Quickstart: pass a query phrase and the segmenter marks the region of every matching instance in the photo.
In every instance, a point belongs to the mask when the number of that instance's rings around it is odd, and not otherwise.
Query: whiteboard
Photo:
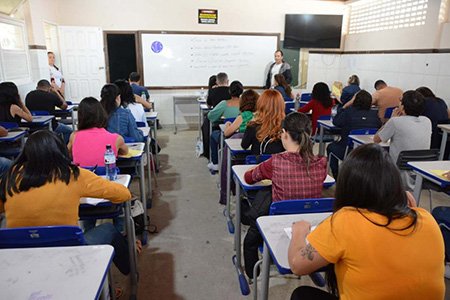
[[[255,86],[262,87],[265,83],[265,71],[268,64],[273,61],[274,53],[277,49],[279,34],[265,35],[222,34],[216,33],[201,34],[197,33],[142,33],[141,38],[144,85],[150,87],[185,87],[206,86],[210,76],[222,72],[227,73],[230,81],[237,80],[241,81],[244,86]]]

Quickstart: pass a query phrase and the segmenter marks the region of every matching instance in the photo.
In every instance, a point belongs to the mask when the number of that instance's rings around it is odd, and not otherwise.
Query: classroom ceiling
[[[3,13],[9,15],[14,12],[14,10],[25,0],[1,0],[0,3],[0,13]]]

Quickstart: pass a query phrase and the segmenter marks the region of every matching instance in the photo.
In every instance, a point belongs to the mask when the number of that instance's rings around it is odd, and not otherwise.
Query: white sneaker
[[[208,168],[212,171],[218,171],[218,164],[214,164],[211,162],[209,163],[208,164]]]
[[[445,277],[446,279],[450,279],[450,263],[446,263],[445,268]]]

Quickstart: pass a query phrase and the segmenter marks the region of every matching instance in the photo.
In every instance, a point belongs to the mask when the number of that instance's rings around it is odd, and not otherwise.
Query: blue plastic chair
[[[225,118],[223,121],[224,124],[228,122],[233,123],[234,122],[236,118]]]
[[[13,248],[51,247],[87,245],[81,228],[77,226],[44,226],[42,227],[5,228],[0,230],[0,249]]]
[[[144,122],[141,122],[137,121],[136,122],[137,127],[146,127],[149,125]]]
[[[396,107],[390,107],[385,110],[384,118],[387,119],[391,118],[393,111]]]
[[[45,116],[50,115],[48,111],[43,111],[37,110],[35,111],[31,111],[32,116]]]
[[[8,130],[10,129],[14,129],[19,127],[19,125],[17,123],[13,122],[0,122],[0,126],[1,126]]]
[[[245,164],[258,164],[267,160],[272,157],[271,156],[270,154],[263,154],[261,155],[257,155],[259,156],[254,155],[250,155],[246,156],[245,160]]]
[[[300,101],[305,102],[309,102],[312,98],[312,94],[310,93],[302,93],[300,99]]]
[[[291,109],[295,108],[295,102],[293,101],[289,101],[285,102],[285,113],[286,115],[290,113],[291,113]]]
[[[334,204],[335,198],[318,198],[316,199],[285,200],[281,201],[273,202],[270,207],[269,211],[269,215],[303,214],[332,212]],[[321,287],[325,286],[325,281],[323,277],[318,273],[325,270],[321,269],[309,275],[312,281],[317,285]],[[257,271],[263,260],[260,260],[255,264],[253,272],[254,284],[254,290],[257,294]],[[277,266],[279,273],[283,275],[288,274],[292,274],[291,270],[287,269],[281,268]]]

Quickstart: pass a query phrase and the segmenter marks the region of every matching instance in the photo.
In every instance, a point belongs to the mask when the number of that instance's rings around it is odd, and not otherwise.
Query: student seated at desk
[[[418,92],[425,98],[425,107],[422,115],[429,118],[432,123],[431,149],[440,149],[441,144],[441,140],[440,129],[436,126],[439,124],[445,123],[445,124],[449,123],[450,112],[445,101],[435,96],[435,94],[427,87],[420,87],[415,90]],[[448,155],[443,157],[448,157]]]
[[[51,92],[55,90],[47,80],[43,79],[38,82],[35,90],[28,93],[25,99],[26,105],[31,111],[44,111],[51,115],[55,115],[55,108],[58,107],[61,109],[66,109],[68,105],[62,96]],[[59,134],[63,135],[66,145],[72,132],[72,128],[64,124],[53,119],[52,124],[53,131]]]
[[[125,138],[130,138],[134,140],[134,142],[144,142],[144,137],[142,131],[138,129],[135,118],[133,116],[130,111],[120,106],[121,101],[119,88],[114,84],[106,84],[101,91],[101,100],[100,102],[104,108],[107,114],[108,118],[107,131],[118,134]]]
[[[31,122],[32,120],[32,115],[28,109],[23,103],[20,98],[17,86],[12,82],[2,82],[0,85],[0,122],[11,122],[15,123],[20,124],[22,118],[26,120],[26,121]]]
[[[143,105],[137,102],[135,98],[139,96],[134,95],[132,91],[131,86],[124,80],[116,80],[114,84],[119,88],[120,97],[121,101],[121,106],[126,109],[130,111],[137,122],[143,122],[145,125],[145,127],[148,127],[147,120]]]
[[[106,149],[106,145],[110,145],[116,155],[128,153],[128,148],[121,136],[117,134],[108,132],[105,128],[107,123],[107,118],[106,113],[98,100],[92,97],[87,97],[82,100],[78,108],[78,131],[72,133],[68,146],[69,151],[72,155],[74,164],[84,167],[105,166],[104,159],[104,154]]]
[[[275,84],[274,89],[281,93],[285,101],[293,101],[293,96],[291,87],[289,85],[282,74],[278,74],[274,75],[274,82]]]
[[[256,108],[256,104],[259,97],[258,93],[251,89],[242,93],[239,103],[239,109],[240,113],[233,122],[226,122],[225,125],[224,136],[228,137],[232,136],[237,133],[241,133],[245,132],[248,123],[253,119]]]
[[[357,129],[374,128],[378,128],[381,126],[381,122],[376,111],[371,109],[372,97],[367,91],[363,90],[357,92],[352,106],[345,109],[340,110],[337,115],[333,119],[333,124],[341,129],[341,140],[330,143],[327,148],[327,151],[330,158],[330,166],[334,178],[337,179],[338,173],[339,163],[336,157],[330,156],[331,152],[335,156],[337,156],[340,160],[344,159],[345,150],[348,144],[348,136],[351,130]]]
[[[342,93],[340,97],[340,101],[341,105],[345,105],[348,102],[361,90],[359,84],[360,86],[360,81],[358,76],[357,75],[353,75],[349,77],[347,86],[343,88]]]
[[[251,155],[272,154],[284,151],[283,145],[281,139],[281,129],[282,122],[285,117],[285,103],[280,93],[274,90],[265,90],[258,99],[256,106],[255,119],[249,122],[242,138],[241,147],[244,149],[251,147]]]
[[[299,108],[298,112],[306,113],[312,110],[312,135],[316,134],[317,123],[318,119],[322,116],[331,115],[332,105],[333,107],[333,101],[330,96],[330,92],[329,88],[327,84],[323,82],[319,82],[314,85],[312,92],[312,97],[310,101],[304,106]]]
[[[404,93],[399,107],[394,110],[392,116],[382,128],[378,132],[374,137],[374,142],[377,143],[390,141],[389,152],[394,162],[397,162],[400,151],[411,150],[421,150],[430,149],[432,129],[431,121],[427,117],[420,115],[424,112],[425,101],[422,95],[415,91],[411,90]],[[409,171],[401,171],[404,182],[406,188],[413,190],[414,186],[414,181],[409,175]]]
[[[265,179],[272,180],[271,196],[263,191],[258,192],[246,217],[250,226],[244,240],[244,250],[245,270],[248,277],[253,279],[253,268],[258,259],[258,246],[262,244],[262,238],[256,226],[256,220],[259,216],[268,215],[271,202],[293,199],[318,198],[322,197],[322,189],[323,183],[327,175],[327,161],[325,157],[314,156],[313,151],[313,146],[310,138],[311,130],[311,123],[308,117],[302,113],[293,112],[287,115],[282,126],[281,140],[286,151],[278,154],[274,154],[271,158],[245,173],[245,180],[249,185]]]
[[[52,226],[65,225],[78,226],[80,198],[84,197],[103,198],[107,199],[114,203],[121,203],[131,199],[131,192],[123,185],[106,180],[85,169],[81,169],[71,163],[66,146],[54,132],[43,130],[34,133],[29,137],[22,152],[7,173],[3,175],[0,184],[0,212],[5,211],[8,228],[40,226]],[[125,239],[111,223],[105,223],[83,233],[89,245],[109,244],[114,247],[114,262],[120,271],[125,275],[129,273],[129,254]]]
[[[416,206],[413,196],[404,191],[399,171],[385,150],[377,144],[367,144],[354,149],[342,165],[336,187],[334,210],[333,214],[318,225],[314,231],[310,232],[311,224],[304,221],[297,222],[292,225],[292,237],[288,252],[289,265],[294,274],[305,275],[331,264],[327,272],[328,284],[331,294],[313,287],[303,286],[296,289],[290,298],[295,300],[322,299],[431,299],[444,299],[445,290],[444,275],[444,244],[438,225],[429,212]]]
[[[234,81],[230,84],[229,91],[231,96],[231,100],[224,100],[217,104],[208,114],[208,118],[211,123],[216,124],[220,121],[222,117],[226,119],[231,118],[236,118],[239,114],[240,96],[243,92],[243,85],[238,81]],[[211,161],[208,165],[208,168],[212,171],[218,171],[218,145],[221,132],[218,130],[213,130],[210,141],[211,145]]]

